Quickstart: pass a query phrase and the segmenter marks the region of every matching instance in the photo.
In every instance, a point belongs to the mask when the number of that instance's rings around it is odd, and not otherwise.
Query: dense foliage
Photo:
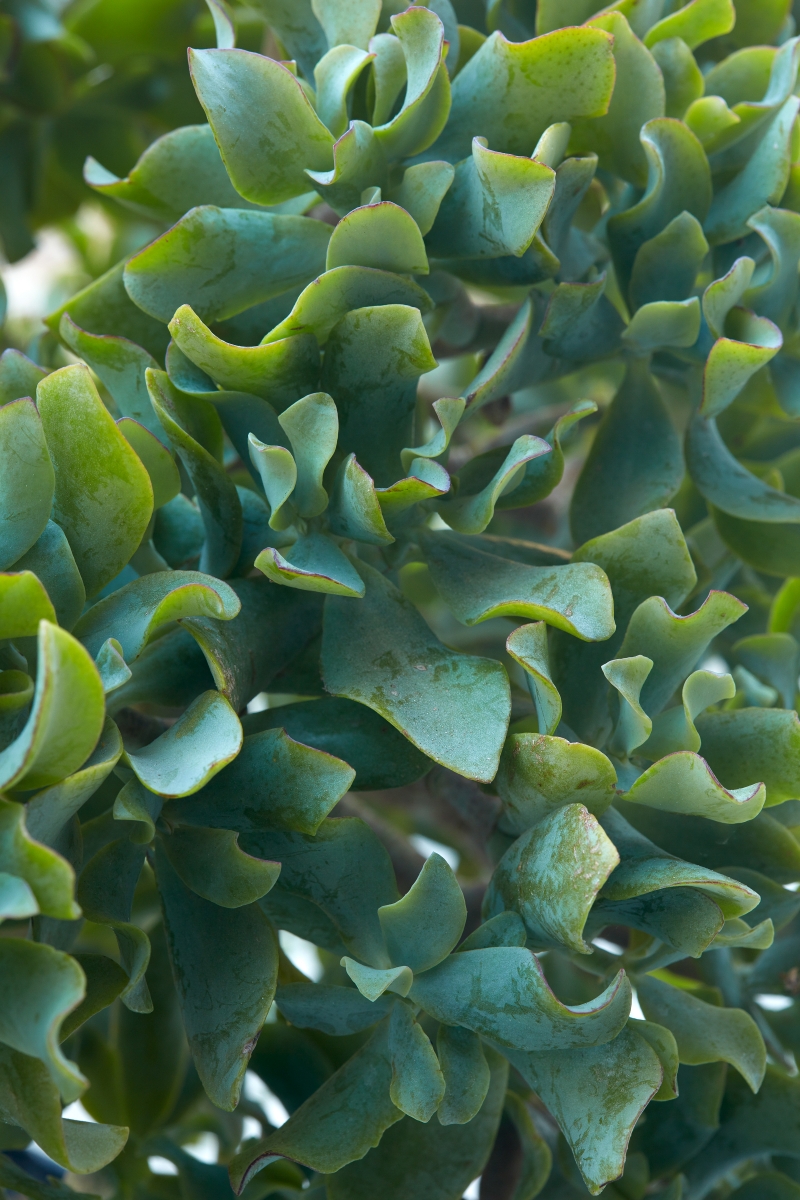
[[[32,231],[43,224],[68,217],[90,193],[81,175],[87,154],[124,175],[152,139],[179,125],[203,119],[185,65],[186,47],[214,45],[214,24],[203,0],[0,0],[0,248],[12,263],[33,249]],[[260,50],[265,30],[255,14],[241,13],[238,44]]]
[[[154,141],[127,176],[89,158],[84,179],[102,197],[166,230],[47,318],[68,365],[52,370],[11,349],[0,360],[0,1061],[0,1148],[38,1144],[84,1192],[129,1198],[326,1197],[330,1200],[457,1200],[479,1174],[482,1200],[580,1197],[800,1198],[800,823],[800,361],[797,272],[800,261],[800,46],[787,0],[621,0],[599,13],[591,0],[436,0],[426,7],[367,0],[259,0],[261,52],[236,47],[236,12],[210,0],[218,47],[189,51],[190,75],[209,124],[186,124]],[[0,1156],[0,1186],[43,1200],[69,1197],[62,1183],[33,1181],[21,1159]],[[324,972],[312,982],[284,955],[278,930],[316,944]],[[283,1102],[291,1118],[273,1129],[244,1079],[249,1068]],[[447,843],[461,854],[459,878],[439,853],[422,859],[407,834]],[[185,1150],[203,1129],[219,1138],[219,1162],[204,1164]],[[148,37],[166,6],[139,5]],[[78,1097],[95,1123],[61,1118]],[[177,1175],[153,1174],[154,1158],[173,1162]]]

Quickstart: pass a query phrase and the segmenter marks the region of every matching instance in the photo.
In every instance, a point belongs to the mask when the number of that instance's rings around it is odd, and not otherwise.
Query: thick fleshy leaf
[[[573,123],[576,148],[592,150],[598,153],[602,167],[641,187],[647,182],[647,161],[639,139],[640,127],[647,121],[664,115],[665,98],[664,83],[653,57],[646,51],[628,24],[624,12],[611,12],[596,17],[586,24],[612,34],[616,77],[608,113],[592,121],[581,119]],[[630,11],[626,15],[631,22],[635,18]]]
[[[486,1098],[490,1084],[490,1072],[481,1040],[478,1035],[467,1029],[456,1026],[440,1025],[437,1040],[437,1054],[446,1086],[445,1095],[438,1109],[438,1120],[441,1125],[466,1124],[479,1112]]]
[[[54,473],[38,413],[32,399],[20,399],[0,407],[0,454],[4,463],[0,488],[0,569],[6,570],[31,548],[43,532],[49,520],[54,488]]]
[[[58,783],[81,765],[94,749],[103,727],[105,703],[102,682],[92,660],[80,643],[63,630],[43,620],[39,623],[37,650],[37,680],[31,711],[20,734],[0,754],[0,784],[4,789],[24,783],[26,790]]]
[[[747,609],[739,599],[725,592],[712,591],[697,612],[677,617],[663,598],[654,596],[640,604],[631,617],[618,657],[623,658],[642,654],[652,659],[654,665],[643,686],[640,700],[645,711],[652,716],[660,712],[682,679],[691,671],[713,638],[742,616]]]
[[[722,336],[728,315],[744,296],[751,282],[755,266],[754,259],[744,256],[736,259],[726,274],[715,280],[705,289],[703,296],[703,311],[710,330],[717,339]]]
[[[360,819],[327,819],[318,828],[315,836],[297,833],[254,833],[242,838],[244,851],[282,863],[281,879],[261,906],[268,912],[282,896],[301,897],[309,901],[329,918],[347,949],[360,960],[380,969],[390,966],[377,913],[377,909],[399,899],[392,866],[387,852],[374,833]],[[280,928],[293,929],[279,917]]]
[[[387,304],[353,310],[340,320],[329,336],[321,378],[322,387],[335,400],[340,420],[339,451],[344,454],[355,453],[359,462],[381,487],[393,483],[397,477],[400,452],[412,439],[417,379],[436,365],[419,311],[406,305]]]
[[[456,617],[469,626],[500,615],[536,618],[585,640],[604,640],[614,632],[612,597],[605,573],[593,564],[580,564],[551,567],[531,566],[491,554],[471,545],[468,539],[445,534],[425,534],[419,538],[434,584]]]
[[[0,1022],[0,1038],[5,1044],[22,1053],[40,1059],[45,1065],[67,1103],[77,1098],[85,1088],[86,1080],[74,1064],[64,1057],[59,1045],[61,1025],[64,1019],[83,999],[86,988],[85,977],[77,962],[69,956],[49,946],[30,942],[17,938],[2,938],[0,943],[0,992],[2,999]]]
[[[329,170],[318,170],[306,169],[308,184],[341,216],[370,199],[377,200],[376,189],[383,189],[388,179],[388,166],[384,149],[372,127],[363,121],[350,121],[349,127],[333,145],[333,167]]]
[[[497,32],[490,36],[456,77],[453,85],[451,114],[445,131],[431,153],[454,162],[466,157],[477,128],[496,151],[530,156],[547,126],[579,116],[600,117],[608,111],[615,80],[611,38],[603,30],[584,28],[557,31],[516,45]]]
[[[712,507],[711,511],[715,530],[727,548],[744,562],[768,575],[784,577],[789,576],[796,570],[798,552],[800,548],[800,529],[794,524],[756,519],[751,520],[733,516],[719,508]],[[747,490],[738,494],[738,499],[747,499]],[[734,477],[742,470],[737,462]],[[771,503],[772,497],[768,496],[767,503]],[[786,493],[776,492],[779,497]],[[731,503],[736,503],[736,498],[732,498]],[[758,501],[764,498],[758,494]]]
[[[578,804],[582,805],[591,813],[599,817],[609,806],[615,797],[616,773],[610,761],[601,751],[582,743],[545,735],[524,733],[510,735],[505,744],[495,785],[504,805],[503,826],[511,832],[522,833],[564,806]]]
[[[251,432],[248,439],[249,445],[249,456],[253,465],[257,469],[270,509],[270,528],[280,531],[288,529],[293,525],[296,519],[296,514],[290,498],[297,481],[297,468],[291,452],[283,445],[266,445]]]
[[[724,444],[714,421],[698,416],[692,421],[687,434],[687,464],[697,490],[716,508],[735,517],[753,521],[787,523],[797,523],[800,519],[800,499],[775,489],[741,465]]]
[[[335,1174],[328,1183],[331,1200],[368,1200],[379,1191],[389,1200],[403,1200],[411,1194],[421,1200],[452,1200],[485,1168],[501,1117],[507,1077],[506,1061],[489,1049],[486,1055],[491,1073],[487,1096],[479,1112],[465,1124],[455,1124],[444,1127],[435,1119],[424,1125],[408,1117],[386,1131],[378,1147]]]
[[[327,507],[328,497],[323,484],[324,471],[336,448],[338,436],[338,414],[332,398],[325,393],[319,392],[304,396],[282,412],[278,421],[290,440],[297,469],[297,481],[293,501],[301,517],[306,519],[319,515]]]
[[[496,868],[484,900],[483,913],[489,919],[507,908],[518,912],[524,921],[531,942],[538,947],[565,947],[579,953],[592,953],[581,935],[589,912],[598,893],[619,861],[617,852],[597,821],[580,803],[562,807],[525,832],[508,850]]]
[[[448,73],[443,58],[445,50],[443,25],[436,13],[422,6],[412,6],[410,10],[391,16],[392,30],[400,43],[406,60],[406,87],[401,109],[376,129],[374,138],[388,159],[410,157],[426,150],[442,131],[450,114],[451,92]]]
[[[426,1123],[437,1109],[445,1093],[445,1083],[436,1054],[427,1035],[415,1018],[412,1007],[398,1002],[393,1008],[389,1020],[389,1048],[392,1064],[392,1080],[390,1094],[392,1101],[402,1112],[419,1122]]]
[[[676,1039],[680,1061],[693,1065],[721,1060],[730,1063],[740,1072],[755,1093],[761,1087],[766,1067],[766,1052],[762,1038],[752,1017],[738,1008],[724,1008],[709,1004],[680,988],[675,988],[651,976],[640,979],[636,987],[647,1019],[663,1024],[672,1031]]]
[[[622,336],[626,343],[639,353],[646,353],[661,348],[689,348],[696,344],[701,328],[701,307],[697,296],[683,301],[657,301],[644,305],[637,310]]]
[[[25,823],[31,836],[47,845],[54,846],[60,832],[82,806],[102,784],[116,765],[122,753],[122,742],[119,731],[113,721],[107,717],[95,749],[79,769],[60,782],[44,788],[28,800],[25,807]]]
[[[546,735],[554,734],[560,722],[562,709],[561,699],[551,679],[547,643],[547,626],[543,621],[520,626],[507,638],[506,649],[510,656],[523,667],[531,696],[534,702],[539,730]]]
[[[55,613],[53,615],[49,601],[45,612],[38,603],[32,608],[25,604],[25,620],[29,626],[27,633],[35,633],[38,614],[51,621],[55,615],[61,628],[69,630],[73,628],[85,605],[86,591],[67,538],[60,526],[50,519],[37,542],[14,565],[19,575],[33,573],[44,586]],[[3,600],[3,615],[0,620],[5,620],[6,606]],[[18,629],[16,635],[7,636],[22,636],[22,630]]]
[[[251,699],[268,688],[274,677],[298,657],[319,634],[321,626],[321,598],[310,593],[302,594],[275,586],[263,578],[233,580],[232,588],[241,600],[242,608],[235,621],[221,622],[214,618],[185,618],[183,623],[202,648],[218,690],[227,697],[235,711],[241,711]],[[273,637],[262,636],[264,628],[270,628]]]
[[[620,854],[620,864],[612,873],[602,891],[602,897],[611,900],[625,900],[662,889],[689,886],[703,892],[716,902],[725,917],[732,918],[748,913],[757,906],[757,894],[744,884],[703,867],[682,861],[653,843],[629,824],[627,818],[635,821],[640,810],[635,806],[620,802],[624,817],[616,807],[608,811],[600,821]],[[692,853],[695,857],[700,849],[692,841]]]
[[[135,822],[128,835],[134,845],[145,845],[151,842],[155,835],[155,823],[161,814],[163,806],[163,798],[150,791],[135,778],[128,781],[117,794],[112,810],[113,820]]]
[[[32,892],[40,912],[64,920],[75,920],[81,913],[74,899],[74,872],[69,863],[56,852],[41,844],[28,833],[25,821],[26,810],[24,806],[13,801],[3,799],[0,803],[0,870],[7,876],[14,876],[24,881]]]
[[[799,281],[795,278],[795,265],[800,259],[800,214],[767,206],[748,221],[748,226],[756,231],[767,245],[772,263],[772,271],[768,279],[751,288],[747,295],[747,305],[763,316],[783,325],[796,299]]]
[[[322,222],[303,217],[204,206],[191,211],[162,236],[132,257],[125,266],[125,289],[137,306],[158,321],[167,323],[181,304],[189,305],[205,322],[226,319],[309,281],[323,269],[330,228]]]
[[[4,405],[12,401],[26,397],[31,398],[35,397],[37,385],[47,372],[18,350],[8,348],[0,356],[0,404]]]
[[[692,49],[713,38],[728,33],[734,26],[736,19],[736,10],[732,0],[691,0],[685,5],[651,26],[644,39],[646,45],[650,46],[669,38],[679,37]]]
[[[394,274],[369,267],[343,266],[326,271],[300,294],[290,314],[263,338],[264,344],[305,333],[312,333],[321,345],[325,343],[336,324],[351,310],[386,304],[400,304],[419,309],[423,314],[429,312],[433,304],[427,293],[413,281]]]
[[[545,216],[555,188],[555,172],[543,163],[530,158],[497,152],[489,148],[485,136],[472,139],[471,155],[456,167],[454,181],[442,200],[436,220],[427,238],[428,251],[438,258],[520,256],[528,249]]]
[[[409,475],[387,488],[377,490],[376,494],[381,508],[390,519],[423,500],[437,498],[449,492],[451,484],[450,477],[444,467],[428,458],[413,458],[408,467]]]
[[[725,324],[728,336],[720,338],[711,349],[704,371],[702,413],[705,418],[715,417],[730,405],[751,377],[775,356],[784,342],[779,328],[765,317],[759,317],[742,308],[736,307],[729,312]]]
[[[62,306],[46,318],[46,325],[57,335],[65,312],[79,328],[90,333],[102,335],[122,336],[157,358],[163,357],[168,344],[168,332],[162,322],[156,320],[136,305],[125,290],[124,281],[125,261],[122,261],[74,295]]]
[[[157,843],[156,870],[163,905],[170,954],[186,1032],[197,1070],[207,1094],[218,1107],[231,1112],[236,1106],[252,1049],[274,997],[278,965],[278,945],[273,929],[256,904],[227,910],[200,898],[182,884]],[[236,988],[231,990],[231,978],[236,979]]]
[[[331,48],[314,67],[314,77],[316,96],[316,113],[333,135],[337,137],[344,133],[348,126],[348,102],[361,73],[371,60],[371,56],[357,46],[331,43]]]
[[[402,208],[391,202],[385,201],[357,208],[345,216],[335,228],[328,244],[326,270],[344,266],[368,267],[401,274],[428,274],[428,260],[420,231],[413,218]]]
[[[391,962],[409,967],[416,973],[436,965],[452,951],[462,934],[467,914],[464,896],[451,868],[439,854],[433,854],[427,860],[414,884],[402,899],[391,905],[379,908],[378,914]]]
[[[429,233],[434,223],[442,200],[454,180],[454,168],[449,162],[435,161],[416,164],[406,168],[401,184],[389,192],[388,198],[403,207],[414,219],[421,234],[425,235]]]
[[[648,121],[642,128],[640,136],[648,164],[647,190],[639,203],[610,219],[608,226],[608,236],[621,285],[627,291],[638,250],[683,212],[687,212],[701,222],[705,221],[712,198],[710,171],[704,151],[699,141],[686,125],[666,118]]]
[[[344,9],[334,0],[311,0],[311,6],[325,33],[329,46],[334,47],[344,43],[364,49],[368,45],[377,25],[380,14],[377,0],[369,0]]]
[[[664,506],[678,489],[684,470],[680,442],[658,388],[644,363],[631,362],[623,383],[607,411],[594,439],[589,455],[574,490],[570,512],[570,522],[576,541],[580,543],[608,532],[650,511]]]
[[[779,695],[783,707],[789,709],[793,708],[797,690],[797,678],[800,671],[800,646],[792,635],[785,632],[774,631],[741,639],[733,648],[734,658],[769,686],[773,687]]]
[[[366,584],[365,598],[356,605],[334,596],[327,600],[323,635],[322,668],[327,690],[367,705],[393,724],[425,754],[462,775],[488,782],[494,777],[507,727],[510,703],[507,678],[501,665],[490,660],[455,654],[436,639],[415,609],[390,582],[364,563],[359,567]],[[431,713],[438,713],[435,725],[430,722]],[[471,723],[479,714],[480,722],[477,728]]]
[[[354,774],[352,768],[338,758],[294,740],[279,728],[252,733],[244,740],[241,751],[234,760],[190,798],[170,804],[165,814],[168,822],[248,832],[264,829],[291,830],[314,835],[324,819],[349,788]]]
[[[268,547],[255,558],[255,566],[272,582],[303,590],[359,598],[364,595],[364,583],[356,568],[336,543],[323,534],[312,533],[300,538],[284,552]]]
[[[800,726],[795,710],[744,708],[727,712],[708,713],[698,719],[698,731],[701,735],[703,755],[728,788],[745,788],[750,781],[761,780],[766,784],[767,805],[779,804],[788,799],[796,797],[800,789],[796,766]]]
[[[276,996],[276,1003],[281,1011],[291,1023],[299,1028],[311,1028],[335,1036],[358,1032],[375,1024],[383,1018],[394,1003],[393,995],[387,995],[374,1001],[367,1000],[355,988],[320,984],[290,983],[279,986]]]
[[[150,1013],[153,1006],[145,978],[151,950],[148,935],[131,921],[134,894],[142,872],[146,852],[144,844],[135,844],[125,836],[108,841],[89,859],[80,876],[78,893],[85,918],[110,927],[117,939],[121,964],[128,977],[121,999],[126,1006],[139,1013]]]
[[[673,1034],[665,1027],[653,1022],[631,1018],[627,1026],[645,1039],[658,1056],[662,1066],[664,1075],[662,1086],[652,1099],[660,1101],[673,1100],[679,1095],[677,1080],[679,1061],[677,1045]]]
[[[538,313],[528,298],[520,308],[514,319],[505,330],[497,345],[480,370],[465,388],[462,395],[468,408],[477,409],[521,386],[527,375],[529,353],[534,345],[538,348],[535,337],[535,322]]]
[[[152,742],[137,751],[126,752],[125,759],[141,783],[151,790],[168,798],[187,796],[196,792],[239,753],[243,738],[240,722],[227,700],[217,692],[209,691],[198,697],[171,727]]]
[[[645,742],[651,733],[653,723],[640,704],[641,690],[653,666],[653,660],[641,654],[627,658],[619,658],[602,665],[602,672],[618,693],[619,711],[616,726],[609,745],[611,752],[625,758]]]
[[[75,632],[91,654],[96,654],[107,638],[112,637],[119,642],[124,659],[129,663],[136,659],[160,626],[187,617],[208,617],[227,621],[237,616],[241,607],[239,599],[230,587],[209,575],[198,572],[181,571],[148,575],[133,581],[101,600],[86,612],[77,625]]]
[[[573,283],[569,282],[560,283],[550,296],[545,316],[538,334],[544,339],[543,348],[546,355],[556,359],[563,358],[586,361],[605,357],[620,349],[623,323],[619,313],[605,294],[608,277],[606,272],[594,281]]]
[[[694,722],[700,713],[723,700],[730,700],[736,695],[736,685],[731,675],[718,675],[701,669],[692,673],[684,683],[682,691],[682,704],[661,712],[653,723],[652,732],[646,743],[638,748],[638,755],[655,760],[677,751],[698,751],[701,746],[701,739]]]
[[[38,385],[38,406],[55,472],[53,517],[64,530],[89,595],[94,595],[123,568],[140,543],[153,511],[153,491],[148,473],[102,403],[86,367],[68,366],[51,374]],[[88,460],[84,451],[86,437],[91,439],[95,452]]]
[[[219,146],[223,161],[236,190],[249,201],[261,204],[275,204],[309,191],[305,168],[326,171],[331,165],[334,138],[318,117],[295,76],[283,65],[271,59],[242,50],[193,50],[190,54],[190,68],[195,87]],[[264,113],[264,118],[254,125],[249,118],[252,112]]]
[[[163,441],[164,435],[152,408],[145,381],[146,368],[158,368],[159,364],[148,351],[123,337],[90,333],[78,326],[66,311],[59,322],[58,333],[62,341],[92,369],[110,393],[123,416],[139,422]]]
[[[292,739],[343,760],[357,772],[350,786],[351,790],[376,790],[401,786],[415,781],[429,770],[432,762],[391,725],[371,709],[343,698],[325,697],[311,704],[307,702],[285,705],[242,717],[242,721],[246,736],[270,728],[283,728]]]
[[[747,163],[737,176],[716,194],[710,208],[705,226],[706,236],[712,245],[746,236],[748,231],[748,220],[766,204],[778,204],[788,183],[791,160],[791,142],[792,130],[800,104],[797,97],[791,95],[776,113]]]
[[[143,463],[150,477],[154,495],[154,509],[160,508],[180,493],[180,476],[174,460],[171,455],[154,432],[136,420],[124,416],[116,424]]]
[[[163,839],[163,847],[172,866],[186,886],[197,895],[223,908],[234,909],[254,903],[272,888],[280,872],[280,864],[257,859],[241,850],[238,845],[238,834],[228,830],[195,826],[179,828]]]
[[[500,510],[522,507],[535,503],[549,495],[560,482],[563,476],[565,461],[560,439],[568,436],[573,426],[585,417],[597,411],[597,407],[593,401],[577,401],[555,424],[544,440],[552,447],[552,453],[529,460],[519,483],[508,492],[503,493],[496,502],[495,509]]]
[[[27,882],[18,876],[12,875],[5,872],[0,872],[0,920],[19,920],[38,914],[39,908],[35,895]]]
[[[800,1090],[797,1079],[789,1076],[778,1066],[768,1066],[764,1083],[755,1097],[747,1084],[736,1076],[729,1078],[725,1099],[725,1111],[717,1131],[687,1167],[687,1173],[692,1187],[701,1195],[707,1194],[720,1179],[764,1147],[776,1155],[796,1156],[798,1122],[800,1118]]]
[[[381,969],[366,966],[345,955],[340,962],[360,993],[371,1003],[387,993],[394,993],[404,997],[408,995],[413,979],[413,974],[408,966],[400,966]]]
[[[329,521],[332,532],[343,538],[350,538],[373,545],[387,545],[395,540],[387,527],[374,480],[360,464],[353,453],[341,463],[334,480],[329,511]],[[355,591],[360,592],[356,584]]]
[[[78,1174],[87,1174],[99,1170],[115,1159],[125,1145],[128,1135],[127,1127],[80,1121],[62,1120],[59,1092],[43,1063],[32,1057],[0,1044],[0,1109],[6,1119],[24,1128],[46,1154],[64,1168]]]
[[[640,776],[625,795],[625,800],[631,803],[639,803],[665,811],[685,813],[706,818],[727,824],[739,823],[751,820],[760,812],[764,804],[766,791],[763,783],[756,782],[746,787],[730,791],[722,787],[703,758],[696,754],[687,751],[668,754]]]
[[[249,1166],[237,1180],[239,1193],[261,1167],[280,1154],[327,1174],[336,1172],[347,1163],[364,1157],[368,1150],[378,1144],[387,1129],[402,1118],[402,1114],[392,1102],[389,1093],[392,1076],[391,1058],[388,1046],[388,1021],[384,1021],[367,1043],[355,1054],[302,1105],[280,1129],[274,1131],[252,1148]]]
[[[630,1135],[644,1108],[661,1086],[664,1073],[657,1054],[645,1039],[631,1028],[626,1028],[608,1045],[563,1051],[523,1053],[518,1050],[505,1051],[513,1064],[536,1091],[558,1123],[572,1150],[589,1191],[596,1196],[608,1182],[622,1175]]]
[[[197,399],[190,400],[175,389],[165,372],[147,371],[147,382],[154,408],[171,444],[181,460],[194,485],[205,531],[205,538],[199,564],[202,571],[223,577],[231,572],[239,557],[242,535],[242,510],[235,486],[217,459],[195,434],[201,432],[198,426],[206,425],[208,416],[216,423],[221,444],[221,427],[215,412],[208,403]]]
[[[55,622],[55,613],[47,592],[35,574],[28,569],[17,572],[0,575],[0,636],[10,639],[36,635],[41,620]]]
[[[249,206],[235,190],[225,169],[211,129],[207,124],[181,126],[158,138],[148,147],[125,178],[118,178],[89,155],[84,166],[84,179],[99,195],[111,197],[137,214],[173,223],[191,209],[201,205],[214,205],[224,208],[243,208]]]
[[[520,468],[529,462],[552,452],[548,443],[530,435],[523,435],[509,448],[501,448],[498,454],[492,453],[474,458],[458,476],[460,484],[457,494],[442,501],[440,510],[450,527],[463,534],[478,534],[484,531],[492,519],[496,502],[502,494],[521,474]]]
[[[708,246],[699,221],[690,213],[684,211],[677,216],[658,234],[640,246],[633,264],[629,292],[634,308],[659,300],[680,301],[692,292],[699,271],[708,252]]]
[[[315,385],[319,371],[319,353],[315,339],[309,335],[300,335],[258,346],[235,346],[215,336],[188,305],[182,305],[170,321],[169,328],[175,343],[192,362],[211,377],[222,389],[256,395],[268,400],[278,412]]]
[[[459,952],[415,979],[409,996],[436,1019],[448,1024],[462,1025],[504,1046],[524,1050],[565,1049],[603,1044],[616,1037],[627,1019],[630,1006],[630,986],[623,972],[594,1000],[577,1008],[563,1005],[549,988],[537,958],[527,949],[513,946]]]

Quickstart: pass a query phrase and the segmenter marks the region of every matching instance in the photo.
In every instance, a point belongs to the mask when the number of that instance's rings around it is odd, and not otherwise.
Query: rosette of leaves
[[[2,709],[3,936],[0,1108],[7,1147],[34,1140],[62,1167],[122,1196],[382,1196],[456,1200],[479,1174],[483,1199],[584,1196],[795,1196],[800,1190],[798,935],[800,740],[797,717],[800,493],[796,335],[799,248],[797,43],[785,3],[589,3],[395,6],[364,0],[261,1],[276,58],[237,48],[228,9],[217,11],[218,48],[191,51],[191,75],[209,124],[186,126],[153,143],[126,178],[90,162],[85,177],[99,193],[171,225],[163,235],[66,303],[47,323],[80,362],[50,373],[14,351],[0,365]],[[401,834],[412,829],[473,846],[472,884],[437,855],[414,860]],[[568,494],[569,520],[544,543],[524,535],[536,503]],[[326,970],[311,982],[282,953],[279,932],[316,944]],[[291,1113],[274,1129],[242,1083],[249,1067]],[[38,1197],[62,1194],[2,1160],[2,1184]],[[217,1134],[220,1161],[203,1164],[186,1151],[200,1130]],[[427,409],[418,389],[462,372],[462,383]],[[511,394],[516,413],[500,431],[485,420]],[[72,1123],[59,1115],[78,1096],[96,1123]],[[153,1174],[153,1157],[170,1159],[178,1176]]]

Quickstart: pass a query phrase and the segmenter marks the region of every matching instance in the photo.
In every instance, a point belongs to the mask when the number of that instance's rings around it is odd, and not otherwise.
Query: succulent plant
[[[800,664],[800,353],[797,298],[800,255],[800,48],[786,0],[623,0],[597,13],[594,0],[441,0],[408,8],[376,0],[259,0],[273,56],[236,48],[236,12],[212,0],[218,47],[190,50],[190,74],[209,123],[180,127],[152,144],[126,178],[90,160],[85,179],[100,194],[169,228],[74,297],[46,322],[73,358],[53,372],[10,349],[0,362],[0,789],[0,1145],[36,1143],[83,1188],[121,1197],[327,1196],[329,1200],[457,1200],[478,1175],[482,1200],[611,1196],[738,1199],[800,1196],[800,895],[800,729],[796,705]],[[72,1193],[0,1156],[0,1187],[54,1200]],[[473,865],[459,880],[441,854],[415,858],[405,833],[450,839]],[[278,931],[315,944],[325,973],[311,981],[286,957]],[[285,1104],[290,1119],[274,1128],[243,1083],[249,1069]],[[186,1151],[202,1129],[218,1135],[219,1161],[205,1164]],[[78,1096],[95,1123],[61,1118]],[[153,1157],[170,1160],[177,1177],[152,1173]]]

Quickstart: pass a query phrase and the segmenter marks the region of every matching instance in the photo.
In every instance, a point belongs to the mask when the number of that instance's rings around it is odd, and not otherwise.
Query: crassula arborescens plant
[[[2,723],[0,826],[0,1134],[9,1148],[34,1139],[59,1165],[120,1197],[328,1196],[328,1200],[456,1200],[479,1174],[482,1200],[655,1195],[692,1200],[800,1196],[799,980],[800,776],[797,694],[800,613],[799,46],[786,2],[623,0],[597,14],[592,0],[408,7],[367,0],[261,0],[276,58],[236,48],[232,13],[215,3],[219,48],[190,52],[190,71],[209,124],[182,127],[152,145],[126,179],[91,161],[85,177],[98,192],[170,228],[51,315],[47,324],[79,361],[52,373],[10,350],[0,366]],[[403,835],[414,830],[458,844],[470,868],[459,881],[441,856],[415,860]],[[316,944],[325,973],[311,982],[282,954],[277,930]],[[275,1129],[242,1086],[249,1065],[292,1114]],[[0,1158],[0,1183],[38,1198],[65,1194]],[[203,1128],[218,1134],[221,1161],[201,1164],[184,1149]],[[95,1124],[61,1120],[62,1106],[80,1097]],[[172,1160],[178,1176],[152,1174],[153,1156]],[[244,1117],[258,1120],[262,1136],[242,1140]]]

